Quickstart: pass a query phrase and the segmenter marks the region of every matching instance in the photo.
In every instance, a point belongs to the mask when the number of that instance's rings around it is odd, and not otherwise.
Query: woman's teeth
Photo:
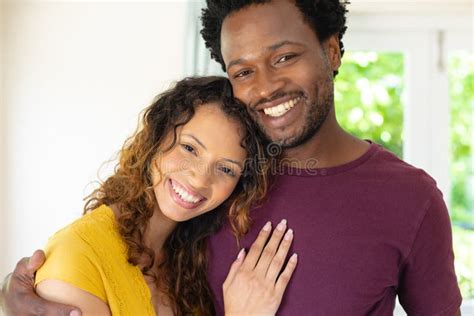
[[[196,203],[200,201],[201,199],[197,197],[190,194],[180,187],[176,185],[173,181],[171,181],[172,187],[175,193],[177,193],[183,201],[190,203]]]
[[[286,102],[270,108],[266,108],[264,109],[264,113],[272,117],[279,117],[286,113],[287,112],[292,108],[300,101],[301,97],[297,97],[297,98],[290,100]]]

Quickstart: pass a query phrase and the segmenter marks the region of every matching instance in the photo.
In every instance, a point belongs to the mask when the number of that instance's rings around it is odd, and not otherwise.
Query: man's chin
[[[277,145],[281,147],[283,149],[288,149],[296,147],[302,144],[300,140],[301,136],[299,135],[295,135],[275,136],[267,135],[267,137],[272,143]]]
[[[287,133],[284,135],[273,135],[265,132],[266,137],[274,144],[278,145],[283,149],[291,149],[302,145],[310,141],[317,132],[317,130],[309,130],[304,131],[300,131],[293,133]]]

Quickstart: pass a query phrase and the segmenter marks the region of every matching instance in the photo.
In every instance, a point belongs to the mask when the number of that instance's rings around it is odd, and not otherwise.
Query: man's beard
[[[300,133],[288,138],[282,139],[272,139],[270,135],[266,132],[265,128],[261,122],[257,122],[259,127],[268,140],[279,145],[284,149],[293,148],[304,144],[316,135],[328,116],[334,103],[334,94],[332,88],[332,84],[327,88],[331,89],[320,101],[317,95],[314,102],[314,103],[310,105],[306,119]]]

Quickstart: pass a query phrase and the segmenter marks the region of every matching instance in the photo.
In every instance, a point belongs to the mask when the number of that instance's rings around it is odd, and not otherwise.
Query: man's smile
[[[301,99],[301,97],[297,97],[295,98],[290,100],[279,104],[274,106],[264,108],[263,111],[266,115],[273,117],[280,117],[282,116],[294,107]]]

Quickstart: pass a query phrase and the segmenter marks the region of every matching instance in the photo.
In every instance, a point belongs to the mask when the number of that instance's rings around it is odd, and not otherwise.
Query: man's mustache
[[[263,98],[261,99],[253,105],[248,106],[252,110],[263,104],[272,102],[278,99],[283,98],[288,96],[289,97],[295,98],[299,96],[303,96],[303,93],[298,91],[287,92],[283,91],[278,91],[280,92],[275,92],[271,97],[267,98]]]

